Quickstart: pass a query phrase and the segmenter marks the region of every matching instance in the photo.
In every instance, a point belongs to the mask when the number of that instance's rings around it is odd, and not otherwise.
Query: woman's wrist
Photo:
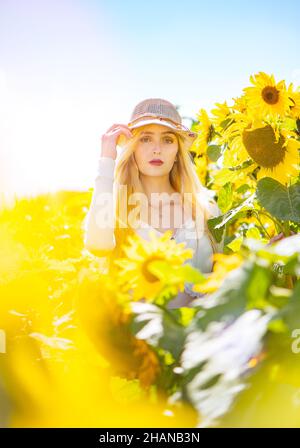
[[[116,152],[115,148],[114,150],[107,148],[102,148],[100,156],[103,157],[112,158],[110,159],[116,160]]]
[[[97,178],[102,178],[102,177],[114,179],[115,160],[113,158],[105,156],[101,156],[98,160],[97,173]]]

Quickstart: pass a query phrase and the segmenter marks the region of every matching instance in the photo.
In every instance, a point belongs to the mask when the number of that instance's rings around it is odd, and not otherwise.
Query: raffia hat
[[[134,108],[130,120],[126,125],[131,129],[138,128],[150,124],[159,124],[168,127],[177,133],[182,140],[185,147],[187,148],[192,145],[198,134],[182,124],[182,119],[180,115],[173,104],[166,100],[159,98],[149,98],[138,103]],[[121,135],[118,141],[118,146],[123,146],[127,140],[125,136]]]

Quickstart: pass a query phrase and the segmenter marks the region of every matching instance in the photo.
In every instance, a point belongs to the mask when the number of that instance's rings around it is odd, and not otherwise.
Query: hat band
[[[152,118],[156,118],[162,121],[168,121],[172,124],[179,129],[184,130],[182,131],[190,132],[190,131],[187,127],[180,123],[168,117],[163,117],[160,115],[159,115],[152,113],[146,113],[136,118],[131,120],[128,124],[132,124],[142,120],[147,117]]]

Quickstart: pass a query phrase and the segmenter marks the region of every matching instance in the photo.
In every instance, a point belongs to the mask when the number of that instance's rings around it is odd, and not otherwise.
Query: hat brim
[[[151,124],[159,124],[164,126],[174,131],[181,136],[186,146],[191,146],[193,142],[194,142],[198,135],[197,133],[186,128],[180,126],[180,124],[176,125],[167,121],[162,119],[152,118],[146,118],[135,123],[128,122],[128,126],[130,129],[134,129]],[[129,140],[120,136],[118,144],[119,146],[123,146]]]

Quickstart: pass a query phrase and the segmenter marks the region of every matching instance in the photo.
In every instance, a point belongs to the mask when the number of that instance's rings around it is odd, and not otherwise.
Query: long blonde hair
[[[177,134],[178,138],[178,142],[177,163],[174,163],[169,175],[171,186],[183,197],[184,193],[190,193],[189,197],[192,198],[191,208],[192,216],[196,223],[197,243],[200,237],[205,233],[211,242],[213,253],[218,252],[216,242],[207,225],[207,220],[213,216],[209,204],[216,205],[213,199],[208,197],[207,190],[201,183],[195,170],[191,152],[187,148],[180,134]],[[113,252],[113,258],[119,257],[122,253],[122,245],[126,240],[127,236],[134,233],[134,229],[127,225],[126,228],[120,227],[122,221],[119,216],[120,204],[126,203],[126,210],[130,211],[132,206],[128,203],[128,199],[132,193],[140,192],[145,193],[139,175],[139,170],[134,157],[134,153],[136,146],[142,127],[132,130],[133,136],[124,146],[115,169],[114,193],[115,223],[115,234],[116,246]],[[120,187],[122,184],[127,186],[127,193],[125,198],[124,192]]]

